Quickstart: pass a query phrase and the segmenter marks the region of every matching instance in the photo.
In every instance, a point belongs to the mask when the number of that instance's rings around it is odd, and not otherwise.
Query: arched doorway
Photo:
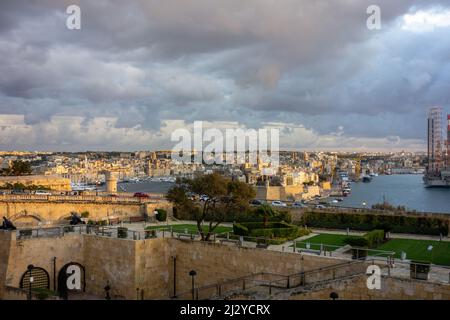
[[[69,292],[85,292],[86,281],[85,280],[85,267],[80,264],[76,262],[70,262],[63,266],[60,270],[58,274],[58,292],[61,298],[67,299]],[[68,285],[68,279],[71,284],[73,284],[75,288],[69,288]],[[78,286],[79,284],[79,288],[76,288]]]
[[[30,270],[27,270],[22,276],[20,282],[20,288],[23,289],[30,290],[30,283],[31,285],[31,289],[49,289],[50,282],[49,280],[49,276],[48,272],[44,269],[39,267],[34,267]],[[34,278],[32,282],[30,282],[30,277]]]
[[[19,213],[10,217],[10,219],[16,226],[25,227],[34,227],[39,225],[43,220],[38,214],[30,214],[25,211],[23,211]]]

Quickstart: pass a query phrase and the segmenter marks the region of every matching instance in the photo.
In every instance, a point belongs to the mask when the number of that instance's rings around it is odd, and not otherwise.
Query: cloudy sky
[[[137,0],[128,1],[116,0],[0,0],[0,149],[57,150],[141,150],[171,148],[170,134],[178,127],[192,128],[193,121],[203,121],[210,127],[229,127],[252,128],[276,127],[281,129],[280,143],[283,148],[315,150],[425,150],[426,107],[438,105],[450,112],[450,0],[410,0]],[[81,7],[81,30],[68,30],[66,8],[73,3]],[[366,8],[373,3],[381,8],[381,30],[368,30]]]

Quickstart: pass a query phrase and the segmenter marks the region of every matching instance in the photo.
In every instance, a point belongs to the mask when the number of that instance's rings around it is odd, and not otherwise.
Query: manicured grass
[[[429,240],[399,239],[392,239],[374,249],[379,250],[395,252],[394,258],[400,258],[401,253],[402,251],[406,252],[406,258],[410,260],[431,261],[435,264],[442,265],[450,265],[450,242],[444,242]],[[311,243],[310,248],[316,250],[320,250],[320,244],[323,244],[325,249],[329,251],[333,251],[337,249],[336,247],[327,247],[327,245],[332,246],[345,246],[344,240],[348,236],[339,234],[320,234],[302,241],[304,243],[297,243],[297,248],[305,248],[307,242]],[[369,250],[369,255],[374,255],[383,256],[378,252]],[[433,249],[430,253],[427,249],[429,245],[433,245]]]
[[[450,242],[444,242],[428,240],[400,239],[392,239],[376,248],[380,250],[392,251],[396,251],[395,257],[400,259],[401,251],[406,252],[406,259],[411,260],[430,261],[435,264],[442,265],[450,265]],[[432,244],[433,248],[431,252],[426,249]]]
[[[348,238],[348,235],[334,234],[320,234],[313,237],[306,239],[302,241],[304,243],[297,243],[297,248],[306,248],[306,243],[310,243],[310,249],[316,250],[320,250],[320,246],[322,243],[327,251],[332,251],[336,250],[338,246],[340,247],[345,246],[344,239]]]
[[[172,227],[174,232],[179,233],[185,233],[187,229],[187,233],[196,233],[198,232],[197,225],[193,224],[175,224],[177,225],[157,226],[150,226],[146,227],[146,230],[159,229],[166,229],[170,230],[171,226]],[[234,228],[222,226],[218,225],[213,231],[215,233],[219,233],[232,232]],[[203,229],[206,233],[209,229],[209,225],[203,225]]]

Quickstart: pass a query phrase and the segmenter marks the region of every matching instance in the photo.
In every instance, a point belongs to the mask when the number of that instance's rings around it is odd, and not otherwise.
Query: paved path
[[[390,233],[390,238],[393,239],[407,239],[426,240],[430,240],[439,241],[441,237],[437,236],[423,235],[408,234]],[[348,233],[344,230],[339,230],[317,229],[313,229],[311,230],[315,233],[336,234],[346,235]],[[349,235],[354,235],[359,236],[363,235],[368,232],[356,231],[350,230]],[[444,237],[443,236],[442,241],[446,241],[450,242],[450,238],[448,237]]]

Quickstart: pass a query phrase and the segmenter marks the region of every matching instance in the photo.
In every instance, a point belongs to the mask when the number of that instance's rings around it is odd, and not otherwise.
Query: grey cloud
[[[365,27],[366,9],[373,1],[313,1],[285,0],[277,2],[268,0],[228,1],[191,0],[143,1],[71,1],[41,0],[32,2],[7,0],[0,2],[0,114],[24,114],[26,123],[32,125],[47,122],[55,115],[85,116],[87,123],[98,116],[118,117],[117,128],[133,128],[137,126],[153,131],[160,130],[161,120],[170,119],[225,121],[237,121],[251,127],[258,127],[269,121],[282,121],[302,124],[322,134],[333,132],[341,124],[345,134],[366,137],[381,137],[392,135],[408,138],[421,138],[416,128],[422,128],[424,109],[430,105],[449,105],[448,85],[450,76],[448,28],[420,35],[399,31],[395,24],[398,17],[414,7],[449,6],[448,2],[419,0],[377,1],[382,9],[383,31],[370,32]],[[82,31],[70,31],[65,28],[65,7],[76,2],[82,7]],[[406,117],[411,125],[394,125]]]

